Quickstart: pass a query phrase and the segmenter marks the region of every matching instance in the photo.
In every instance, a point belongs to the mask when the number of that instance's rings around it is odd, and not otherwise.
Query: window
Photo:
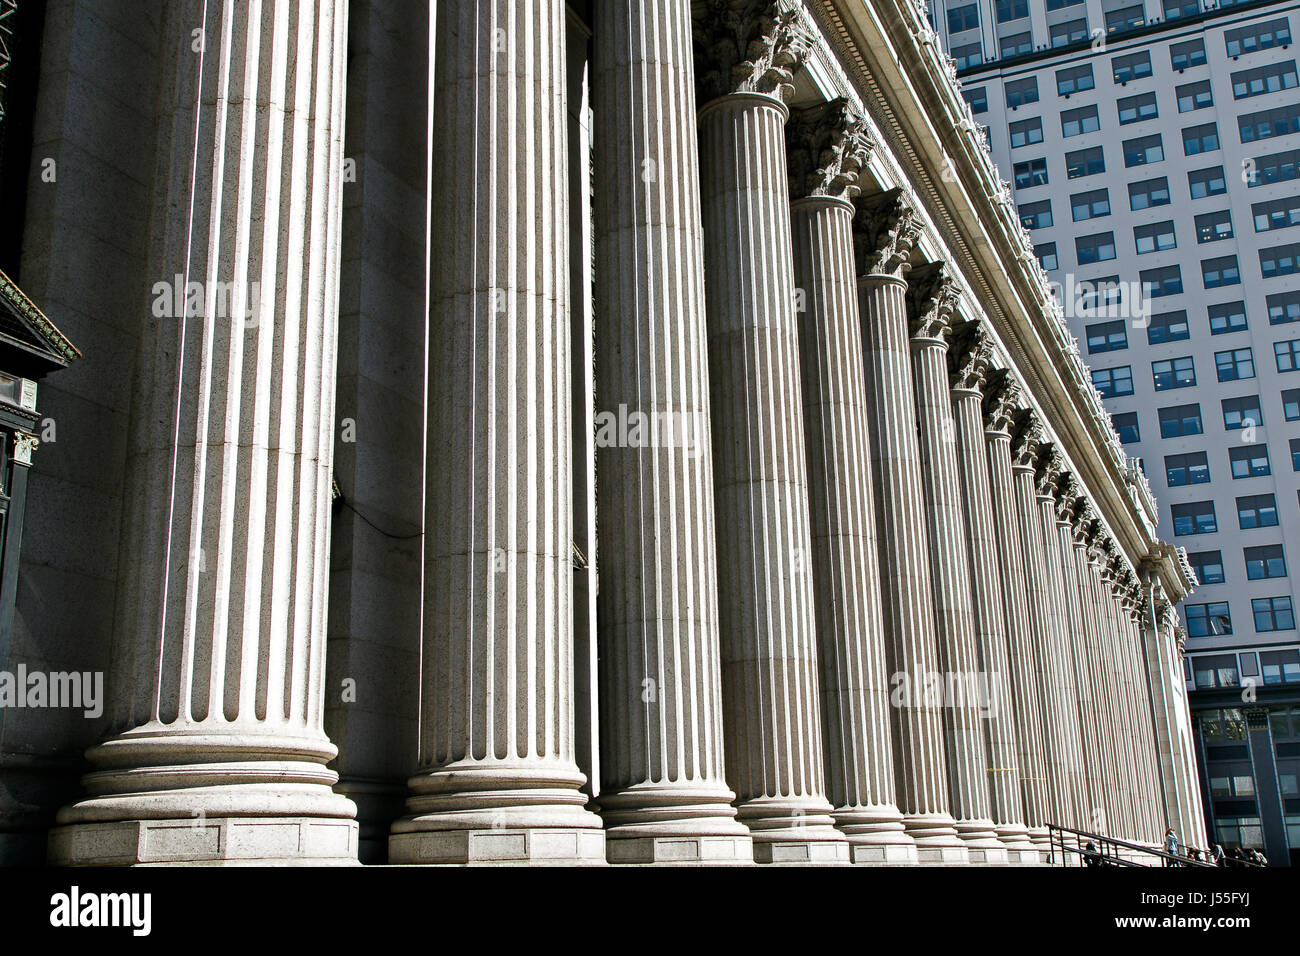
[[[1128,184],[1130,208],[1135,211],[1171,203],[1167,177],[1160,177]]]
[[[1189,189],[1192,198],[1197,199],[1209,196],[1222,194],[1226,192],[1226,184],[1223,167],[1217,166],[1188,172]]]
[[[1293,180],[1300,176],[1300,149],[1265,155],[1246,162],[1245,177],[1248,187]],[[1250,163],[1254,164],[1252,169]]]
[[[1175,265],[1153,269],[1140,272],[1140,280],[1143,287],[1144,295],[1148,298],[1152,298],[1183,293],[1183,288],[1180,267]]]
[[[1215,335],[1241,331],[1247,328],[1247,320],[1243,301],[1236,301],[1209,306],[1207,310],[1211,334]]]
[[[1066,160],[1067,178],[1072,179],[1098,174],[1105,171],[1103,148],[1099,146],[1082,150],[1066,153]]]
[[[1194,16],[1200,12],[1199,0],[1163,0],[1163,6],[1164,16],[1166,20],[1187,16]]]
[[[998,23],[1003,23],[1022,18],[1028,16],[1028,7],[1027,0],[997,0],[996,7],[996,18]]]
[[[1286,61],[1232,73],[1233,93],[1235,99],[1242,99],[1295,88],[1298,82],[1297,71],[1295,61]]]
[[[1266,301],[1270,323],[1273,325],[1290,323],[1300,320],[1300,290],[1290,292],[1275,294],[1267,296]]]
[[[961,92],[963,97],[970,106],[973,114],[979,114],[987,112],[989,110],[986,90],[983,86],[977,88],[963,89]]]
[[[1258,444],[1229,448],[1230,467],[1233,479],[1237,479],[1264,476],[1271,474],[1271,469],[1267,451],[1267,446],[1263,444]]]
[[[1171,68],[1180,71],[1195,66],[1206,64],[1206,56],[1203,41],[1198,39],[1191,41],[1175,44],[1169,47]]]
[[[1293,471],[1300,471],[1300,439],[1289,439],[1289,445],[1292,461]]]
[[[1018,190],[1048,184],[1047,164],[1043,157],[1014,164],[1013,171],[1015,186]]]
[[[1236,255],[1200,261],[1204,288],[1209,289],[1240,283],[1240,275]]]
[[[1235,398],[1223,399],[1221,401],[1225,430],[1233,430],[1262,425],[1262,411],[1260,407],[1260,399],[1258,395]]]
[[[1133,388],[1131,366],[1123,366],[1106,369],[1092,369],[1091,374],[1092,381],[1103,398],[1109,398],[1133,394]]]
[[[1229,209],[1210,213],[1202,214],[1195,217],[1195,225],[1198,243],[1202,244],[1232,238],[1234,234],[1231,221],[1231,215]]]
[[[1157,344],[1187,339],[1191,336],[1186,310],[1179,310],[1159,314],[1151,317],[1147,327],[1148,344]]]
[[[1158,109],[1154,92],[1122,98],[1117,101],[1117,109],[1120,126],[1158,117]]]
[[[1273,684],[1300,680],[1300,655],[1293,649],[1278,651],[1260,652],[1260,662],[1262,675],[1265,684]]]
[[[1114,83],[1125,84],[1132,80],[1152,76],[1152,68],[1149,52],[1143,52],[1113,58],[1111,62]]]
[[[1075,238],[1077,263],[1083,265],[1116,259],[1116,252],[1113,231]]]
[[[1289,340],[1274,343],[1274,347],[1277,371],[1282,372],[1296,371],[1300,366],[1300,340]]]
[[[1240,497],[1236,498],[1236,504],[1240,529],[1247,530],[1255,528],[1277,526],[1278,520],[1274,494],[1266,494]]]
[[[1202,418],[1199,404],[1194,404],[1166,407],[1158,410],[1161,438],[1183,437],[1201,434],[1203,430]]]
[[[953,46],[950,52],[954,59],[956,68],[962,70],[968,67],[979,65],[983,62],[982,55],[982,49],[979,42]]]
[[[1034,245],[1034,254],[1038,259],[1045,271],[1053,271],[1059,268],[1059,261],[1055,242]]]
[[[1293,630],[1295,626],[1291,596],[1268,598],[1255,598],[1251,602],[1256,632],[1267,632],[1281,630]]]
[[[1089,354],[1118,350],[1127,349],[1128,345],[1125,320],[1117,320],[1085,326]]]
[[[1107,189],[1100,189],[1071,195],[1071,201],[1072,217],[1075,222],[1110,215],[1110,207]]]
[[[1185,155],[1194,155],[1219,149],[1219,141],[1216,123],[1209,123],[1182,129],[1182,136]]]
[[[978,5],[974,3],[947,9],[949,33],[958,33],[971,29],[975,29],[979,27]]]
[[[1072,94],[1094,89],[1095,85],[1092,67],[1087,64],[1057,71],[1055,73],[1058,95],[1067,97]]]
[[[1290,105],[1238,116],[1239,135],[1242,143],[1246,143],[1300,131],[1300,103]]]
[[[1111,306],[1122,302],[1123,287],[1119,285],[1117,274],[1092,280],[1079,281],[1075,286],[1077,310],[1080,314],[1091,313],[1100,306]]]
[[[1011,148],[1017,148],[1043,142],[1043,136],[1041,124],[1041,118],[1036,117],[1031,119],[1014,122],[1009,125]]]
[[[1078,19],[1050,26],[1049,30],[1051,47],[1055,48],[1083,40],[1088,37],[1088,32],[1086,19]]]
[[[1282,45],[1288,45],[1291,41],[1288,18],[1285,17],[1278,19],[1225,31],[1225,47],[1227,56],[1235,58],[1241,55]]]
[[[1121,32],[1135,28],[1144,23],[1143,5],[1141,3],[1105,13],[1107,33]]]
[[[1140,166],[1162,161],[1164,157],[1162,141],[1160,133],[1124,141],[1123,146],[1126,167]]]
[[[1036,78],[1029,78],[1006,83],[1004,89],[1007,106],[1011,109],[1015,109],[1022,105],[1038,102],[1039,96]]]
[[[1252,204],[1252,215],[1256,232],[1277,230],[1300,224],[1300,194]]]
[[[1098,109],[1096,105],[1064,111],[1060,114],[1062,134],[1066,138],[1095,131],[1100,128]]]
[[[1223,382],[1247,379],[1255,377],[1252,350],[1248,347],[1216,352],[1215,357],[1218,381]]]
[[[1186,604],[1187,631],[1189,637],[1201,637],[1215,635],[1230,635],[1232,631],[1231,621],[1228,606],[1224,601],[1205,604]],[[1197,665],[1198,670],[1197,687],[1217,686],[1211,683],[1203,684],[1201,680],[1201,658],[1197,658]],[[1229,687],[1236,684],[1235,660]],[[1229,655],[1228,660],[1234,660]]]
[[[1172,505],[1171,513],[1173,517],[1174,535],[1179,536],[1217,532],[1217,525],[1213,500]]]
[[[1300,389],[1289,389],[1281,391],[1281,398],[1285,420],[1290,421],[1300,420]]]
[[[1111,415],[1112,424],[1121,442],[1125,444],[1140,442],[1140,432],[1138,416],[1136,412],[1126,412],[1124,413],[1115,413]]]
[[[1192,111],[1213,106],[1213,98],[1209,79],[1193,83],[1176,86],[1176,93],[1179,113]]]
[[[1066,8],[1070,6],[1076,5],[1084,2],[1084,0],[1047,0],[1046,7],[1048,11],[1053,11]]]
[[[1191,356],[1187,356],[1171,359],[1152,361],[1152,371],[1155,391],[1194,386],[1196,382],[1193,360]]]
[[[1193,453],[1165,456],[1166,477],[1168,486],[1175,487],[1192,484],[1209,483],[1210,476],[1206,452],[1195,452]]]
[[[1297,261],[1300,257],[1300,243],[1258,250],[1262,276],[1266,278],[1294,274],[1297,270]]]
[[[1259,580],[1286,576],[1286,568],[1283,549],[1280,544],[1244,548],[1244,559],[1248,580]]]
[[[1137,226],[1133,228],[1136,251],[1139,255],[1175,248],[1176,242],[1173,221],[1164,221],[1147,225]]]
[[[1030,32],[1023,32],[1011,36],[1001,37],[999,46],[1001,58],[1007,58],[1030,52],[1033,48],[1032,38]]]
[[[1190,553],[1187,556],[1189,562],[1196,574],[1198,581],[1203,585],[1223,583],[1225,579],[1221,554],[1219,550]]]
[[[1038,202],[1024,204],[1019,207],[1021,224],[1027,229],[1033,229],[1050,227],[1053,223],[1050,200],[1043,200]]]

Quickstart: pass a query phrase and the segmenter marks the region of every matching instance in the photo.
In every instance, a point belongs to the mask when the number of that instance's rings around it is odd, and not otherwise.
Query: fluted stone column
[[[710,72],[703,74],[699,128],[714,456],[725,747],[728,781],[737,794],[739,816],[753,834],[755,858],[761,862],[848,862],[849,850],[844,835],[835,829],[825,793],[806,472],[784,129],[792,73],[807,52],[809,40],[795,13],[780,3],[746,3],[708,5],[697,25],[697,42]]]
[[[989,807],[983,722],[987,712],[987,700],[981,700],[981,675],[975,641],[975,626],[966,527],[956,455],[955,428],[948,375],[948,335],[959,290],[942,262],[912,272],[909,278],[912,367],[919,429],[921,472],[931,546],[929,550],[939,670],[943,695],[942,710],[951,809],[959,836],[967,845],[973,863],[1008,863],[1006,848],[998,841]]]
[[[1075,531],[1080,500],[1077,483],[1072,475],[1065,475],[1061,482],[1056,500],[1056,536],[1063,577],[1064,594],[1068,617],[1074,624],[1068,648],[1073,677],[1073,697],[1079,724],[1082,767],[1082,785],[1075,795],[1083,801],[1076,827],[1096,833],[1097,809],[1101,804],[1103,782],[1100,776],[1101,759],[1097,731],[1098,719],[1093,702],[1091,670],[1088,659],[1088,648],[1096,642],[1095,626],[1084,592],[1082,576],[1086,566],[1082,545],[1077,543]]]
[[[583,776],[575,763],[571,537],[568,225],[564,4],[559,0],[441,0],[438,13],[433,141],[436,147],[430,327],[424,612],[420,752],[405,816],[392,826],[389,861],[397,863],[604,861],[605,847],[600,818],[584,809]]]
[[[639,441],[597,432],[597,503],[601,583],[597,604],[601,658],[601,807],[610,862],[740,861],[754,858],[748,831],[737,820],[723,770],[722,664],[719,654],[714,497],[708,404],[703,259],[690,10],[683,4],[658,4],[645,0],[613,0],[594,9],[595,235],[595,407],[601,420],[640,419],[647,424]]]
[[[868,433],[870,427],[863,380],[863,356],[852,247],[853,194],[871,146],[863,120],[842,100],[796,113],[787,128],[795,280],[801,306],[798,317],[811,528],[812,559],[827,787],[837,827],[847,835],[854,863],[916,863],[915,842],[906,834],[896,802],[890,738],[890,719]]]
[[[1085,530],[1086,592],[1094,624],[1095,641],[1088,648],[1094,713],[1097,717],[1102,760],[1102,825],[1091,823],[1089,828],[1106,835],[1118,835],[1121,819],[1119,809],[1120,794],[1118,777],[1120,769],[1118,734],[1116,720],[1112,671],[1109,662],[1109,622],[1104,605],[1104,589],[1096,541],[1101,532],[1100,523],[1094,520]]]
[[[1126,696],[1127,692],[1121,667],[1117,629],[1117,608],[1113,591],[1116,581],[1116,559],[1112,556],[1102,567],[1101,598],[1102,615],[1105,626],[1103,648],[1103,667],[1107,676],[1106,684],[1112,728],[1116,742],[1115,761],[1116,791],[1115,824],[1121,837],[1130,840],[1135,838],[1132,785],[1134,761],[1133,757],[1131,728],[1127,716]],[[1115,547],[1108,539],[1103,546],[1110,549]]]
[[[1078,619],[1070,616],[1056,527],[1056,507],[1057,481],[1063,467],[1056,448],[1049,448],[1047,453],[1040,457],[1040,467],[1036,477],[1037,502],[1042,540],[1046,593],[1049,599],[1049,619],[1052,625],[1051,639],[1047,649],[1053,677],[1050,683],[1060,728],[1065,781],[1061,824],[1080,829],[1086,817],[1086,785],[1084,781],[1082,744],[1079,724],[1071,646],[1079,637]]]
[[[988,711],[982,722],[985,743],[986,777],[990,811],[998,838],[1009,850],[1011,863],[1037,863],[1039,858],[1025,826],[1017,748],[1011,665],[1008,658],[1003,590],[1003,567],[998,554],[998,544],[985,442],[983,400],[992,351],[989,335],[978,322],[968,323],[954,334],[949,357],[952,403],[970,563],[969,568],[980,669],[988,683]]]
[[[1036,467],[1044,436],[1033,411],[1028,411],[1013,441],[1013,481],[1025,572],[1025,578],[1033,637],[1033,652],[1038,673],[1044,769],[1046,776],[1047,818],[1044,823],[1062,824],[1066,817],[1068,786],[1065,746],[1059,715],[1057,681],[1051,653],[1056,627],[1051,612],[1051,600],[1044,562],[1044,540],[1036,498],[1035,483]]]
[[[338,776],[325,766],[336,754],[322,727],[340,226],[346,3],[327,2],[292,6],[186,2],[166,6],[161,29],[169,55],[160,66],[159,153],[170,158],[157,173],[149,274],[157,278],[138,357],[110,690],[114,736],[90,751],[84,799],[60,811],[50,842],[50,861],[59,864],[250,862],[355,862],[358,838],[352,802],[330,790]],[[201,56],[192,45],[199,28]]]
[[[920,862],[968,862],[968,850],[957,834],[949,808],[943,718],[939,707],[922,692],[926,676],[939,670],[929,559],[930,539],[926,521],[907,314],[905,268],[921,226],[914,210],[895,192],[866,207],[854,221],[859,302],[863,332],[866,388],[870,412],[871,462],[877,514],[887,665],[892,686],[894,767],[899,804],[907,831],[917,842]]]
[[[1032,843],[1046,854],[1050,839],[1045,825],[1049,822],[1048,795],[1044,757],[1041,694],[1033,621],[1029,607],[1029,592],[1013,474],[1011,430],[1021,400],[1019,388],[1002,377],[990,386],[985,404],[985,435],[995,533],[999,545],[998,558],[1001,563],[1005,624],[1015,721],[1019,772],[1025,819]]]
[[[691,20],[688,6],[636,0],[611,0],[594,8],[595,340],[599,343],[595,379],[597,423],[642,420],[645,429],[635,442],[611,428],[597,432],[597,497],[600,582],[597,605],[600,660],[601,807],[610,862],[684,862],[753,860],[748,830],[735,820],[734,795],[725,784],[708,380]]]

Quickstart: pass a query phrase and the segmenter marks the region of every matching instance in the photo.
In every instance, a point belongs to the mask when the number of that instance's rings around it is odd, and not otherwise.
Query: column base
[[[357,865],[359,826],[354,820],[270,816],[179,819],[160,819],[74,824],[54,828],[49,835],[48,862],[56,866],[218,865]]]
[[[1007,847],[998,840],[992,819],[957,820],[955,825],[959,837],[968,850],[970,864],[975,865],[1006,865],[1008,861]]]
[[[599,799],[601,816],[604,821],[607,859],[611,864],[744,864],[754,862],[753,843],[749,829],[735,819],[734,794],[725,787],[657,784],[645,783],[622,789],[602,792]]]
[[[749,829],[752,837],[755,862],[767,864],[815,864],[848,865],[851,861],[849,844],[844,834],[835,828],[829,804],[816,798],[783,797],[775,798],[762,797],[746,801],[738,807],[738,817]]]
[[[527,829],[502,828],[498,829],[420,830],[390,834],[388,854],[391,865],[498,865],[521,864],[546,865],[600,865],[606,862],[605,836],[600,829],[548,827]]]
[[[966,845],[959,836],[953,818],[947,813],[905,814],[903,820],[905,831],[916,841],[918,862],[923,865],[964,865],[970,862],[969,852]]]
[[[466,761],[445,765],[410,778],[407,815],[393,823],[388,843],[390,864],[466,865],[505,864],[593,865],[606,863],[606,843],[600,817],[584,807],[587,797],[580,789],[586,778],[569,762],[551,761],[507,763]]]
[[[640,865],[664,864],[679,865],[739,865],[752,864],[755,860],[753,840],[748,836],[703,836],[610,838],[607,834],[606,845],[606,856],[609,863]]]
[[[851,861],[855,864],[868,865],[913,865],[917,863],[916,844],[912,837],[906,834],[901,814],[893,805],[869,807],[839,807],[832,811],[836,828],[843,832],[849,841]]]

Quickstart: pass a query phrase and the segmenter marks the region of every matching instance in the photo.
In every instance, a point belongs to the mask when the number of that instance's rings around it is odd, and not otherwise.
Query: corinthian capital
[[[851,200],[860,190],[859,176],[874,147],[864,117],[845,99],[841,99],[794,112],[786,127],[787,164],[791,200],[821,196]]]
[[[900,276],[901,272],[909,268],[908,259],[921,231],[920,220],[915,210],[898,190],[894,190],[873,204],[863,206],[855,217],[854,224],[855,257],[860,275]]]
[[[1023,395],[1019,387],[1004,369],[989,376],[985,392],[984,411],[986,431],[1010,434],[1024,404]]]
[[[1036,492],[1040,498],[1054,498],[1057,482],[1064,469],[1064,462],[1055,446],[1051,444],[1044,444],[1040,451],[1035,481]]]
[[[1073,474],[1067,471],[1063,471],[1055,487],[1055,511],[1058,523],[1072,523],[1075,507],[1080,495],[1080,488]]]
[[[980,391],[984,389],[990,373],[993,353],[992,339],[982,321],[976,320],[954,327],[948,356],[951,388]]]
[[[1022,425],[1012,438],[1012,455],[1013,465],[1020,468],[1036,469],[1037,460],[1046,441],[1045,433],[1035,413],[1031,410],[1025,413]]]
[[[813,37],[800,19],[797,6],[789,0],[706,0],[695,21],[695,39],[702,102],[733,93],[764,93],[783,101],[793,90],[793,77],[812,48]]]
[[[959,288],[946,264],[940,262],[927,265],[911,272],[908,284],[908,294],[910,309],[910,330],[914,339],[941,339],[951,327],[951,317],[960,296]]]

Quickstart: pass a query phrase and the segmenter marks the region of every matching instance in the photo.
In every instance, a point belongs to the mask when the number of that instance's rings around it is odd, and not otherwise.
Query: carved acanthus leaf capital
[[[960,296],[960,290],[947,264],[940,262],[912,270],[908,279],[909,321],[910,332],[914,339],[942,339],[951,327],[952,315]]]
[[[949,360],[950,384],[952,388],[982,391],[985,387],[991,368],[993,353],[992,339],[982,321],[973,321],[954,328],[948,356]]]
[[[695,41],[702,103],[732,93],[761,93],[770,95],[784,102],[793,90],[793,77],[813,47],[814,38],[801,20],[797,5],[787,0],[707,0],[695,23]]]
[[[915,209],[896,189],[873,204],[861,206],[854,220],[855,258],[860,275],[898,276],[909,267],[908,261],[913,247],[920,236],[921,223]]]
[[[1056,484],[1064,468],[1064,462],[1055,445],[1050,443],[1045,443],[1040,451],[1035,478],[1035,486],[1038,496],[1042,498],[1053,498],[1056,492]]]
[[[986,431],[1010,434],[1024,404],[1022,391],[1006,371],[1003,370],[989,376],[985,394],[984,407],[985,427]]]
[[[786,127],[787,164],[791,201],[819,195],[850,200],[860,191],[860,175],[874,147],[865,118],[845,99],[841,99],[794,112]]]
[[[1024,413],[1022,425],[1012,438],[1012,456],[1013,466],[1035,470],[1042,446],[1046,441],[1046,436],[1035,412],[1029,410]]]

